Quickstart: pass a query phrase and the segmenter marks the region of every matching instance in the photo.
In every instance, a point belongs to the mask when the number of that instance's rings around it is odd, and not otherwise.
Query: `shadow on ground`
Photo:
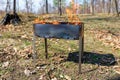
[[[120,80],[120,74],[115,74],[115,76],[113,76],[106,80]]]
[[[91,64],[96,64],[104,66],[110,66],[115,65],[116,61],[114,55],[112,54],[104,54],[96,53],[88,52],[84,52],[84,54],[82,58],[82,63]],[[79,59],[79,52],[72,52],[74,53],[69,53],[67,60],[68,61],[72,61],[76,63],[78,63]]]

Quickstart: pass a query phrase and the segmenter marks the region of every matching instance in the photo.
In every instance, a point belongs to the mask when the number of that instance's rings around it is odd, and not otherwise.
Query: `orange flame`
[[[34,23],[36,24],[40,23],[38,24],[45,24],[45,21],[43,20],[39,20],[39,18],[38,18],[34,20]]]
[[[61,24],[56,20],[55,20],[51,23],[57,25],[57,24]]]
[[[80,23],[80,20],[76,14],[77,9],[78,5],[74,3],[74,0],[71,0],[71,2],[72,8],[66,8],[66,12],[68,17],[68,19],[71,23],[72,20],[73,24],[75,22]]]
[[[77,8],[79,5],[75,4],[74,0],[71,0],[71,2],[72,8],[66,8],[66,11],[68,19],[68,23],[71,24],[75,24],[76,25],[81,23],[80,20],[76,14]],[[36,24],[47,24],[48,23],[58,25],[56,24],[60,24],[61,23],[56,20],[54,20],[50,22],[49,23],[47,19],[49,16],[49,14],[44,14],[46,15],[40,15],[43,17],[41,18],[38,17],[38,18],[34,20],[35,25]]]

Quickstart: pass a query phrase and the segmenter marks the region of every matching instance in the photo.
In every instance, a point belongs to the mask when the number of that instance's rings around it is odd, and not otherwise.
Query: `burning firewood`
[[[67,17],[65,17],[53,16],[46,14],[40,16],[42,17],[38,17],[38,18],[34,20],[34,24],[60,24],[64,23],[77,25],[81,24],[81,22],[79,18],[75,13],[77,8],[76,5],[78,4],[75,4],[73,0],[71,2],[73,7],[71,8],[66,8]],[[60,17],[60,21],[59,19]]]
[[[82,23],[81,22],[77,16],[75,17],[76,16],[72,16],[74,17],[69,19],[69,15],[68,17],[65,17],[54,16],[50,17],[48,16],[46,17],[43,16],[41,17],[36,18],[33,22],[35,24],[60,24],[64,23],[77,25]]]

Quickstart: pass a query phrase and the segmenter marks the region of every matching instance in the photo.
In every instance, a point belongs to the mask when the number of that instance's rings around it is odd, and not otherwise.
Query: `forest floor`
[[[116,73],[120,71],[120,67],[116,70],[115,66],[120,66],[120,17],[110,16],[97,15],[93,16],[89,15],[79,15],[80,19],[85,23],[85,30],[84,34],[85,38],[84,47],[84,55],[82,61],[82,74],[78,74],[78,45],[78,41],[69,40],[57,39],[48,39],[48,45],[49,59],[45,59],[44,44],[44,39],[40,38],[37,38],[36,43],[37,52],[38,58],[35,60],[33,60],[31,55],[33,50],[32,47],[33,29],[33,25],[32,21],[24,21],[21,25],[17,26],[9,25],[4,26],[0,26],[0,80],[120,80],[120,74]]]

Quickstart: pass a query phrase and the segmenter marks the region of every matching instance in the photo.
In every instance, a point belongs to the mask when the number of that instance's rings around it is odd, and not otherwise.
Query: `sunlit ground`
[[[83,74],[78,75],[78,63],[76,58],[77,58],[74,52],[78,52],[78,41],[67,40],[59,39],[48,39],[48,43],[49,59],[47,60],[45,59],[44,46],[44,39],[40,38],[37,38],[36,44],[36,48],[38,56],[38,59],[34,61],[31,57],[32,49],[33,28],[33,24],[32,21],[27,21],[26,17],[21,16],[23,21],[24,21],[21,25],[17,26],[9,25],[0,27],[0,79],[9,79],[14,80],[12,79],[19,80],[48,80],[56,78],[58,80],[71,80],[69,79],[76,80],[105,80],[113,78],[118,78],[120,75],[115,72],[114,67],[115,66],[119,66],[120,64],[119,58],[120,56],[120,48],[116,48],[120,42],[118,40],[118,44],[111,45],[113,41],[108,43],[107,42],[101,34],[104,34],[105,37],[111,36],[113,37],[111,39],[117,36],[119,40],[120,38],[120,17],[116,17],[112,15],[113,17],[105,15],[99,14],[101,15],[90,16],[92,15],[79,15],[80,20],[85,23],[84,28],[85,26],[85,31],[84,35],[85,37],[84,48],[84,52],[87,54],[83,57],[82,70]],[[28,75],[25,74],[25,70],[31,71],[32,72]],[[112,60],[114,62],[116,59],[117,63],[118,64],[112,64]],[[72,53],[73,57],[69,60],[68,58]],[[31,20],[30,17],[28,20]],[[6,66],[4,65],[6,62]],[[101,37],[98,36],[100,35]]]

